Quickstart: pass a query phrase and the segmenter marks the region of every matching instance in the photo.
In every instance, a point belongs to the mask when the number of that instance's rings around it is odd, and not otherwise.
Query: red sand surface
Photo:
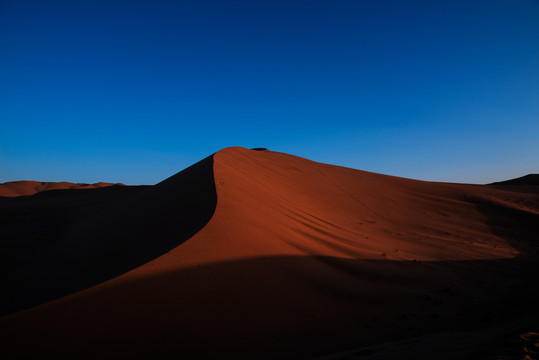
[[[88,205],[48,251],[63,253],[59,258],[34,256],[21,272],[14,261],[6,281],[14,300],[48,291],[48,297],[81,289],[76,293],[0,318],[1,351],[8,357],[52,356],[63,358],[305,358],[448,331],[469,338],[477,330],[511,323],[511,329],[537,325],[538,275],[539,191],[531,184],[525,192],[499,186],[435,183],[406,179],[317,163],[291,155],[235,147],[226,149],[159,184],[115,200],[114,205]],[[438,340],[439,346],[408,358],[452,358],[450,344]],[[480,345],[472,341],[458,357],[465,358]],[[25,293],[20,284],[48,284]],[[25,250],[17,248],[17,258],[24,258]]]
[[[118,184],[106,183],[102,182],[91,184],[82,184],[66,182],[48,182],[26,181],[13,181],[13,182],[0,183],[0,196],[9,197],[34,195],[35,194],[43,191],[65,189],[92,189],[116,185],[124,186],[119,183]]]

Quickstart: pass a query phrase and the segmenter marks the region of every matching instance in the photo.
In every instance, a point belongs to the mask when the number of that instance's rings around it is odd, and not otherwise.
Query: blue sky
[[[228,146],[265,147],[318,161],[387,174],[427,180],[483,183],[539,172],[539,2],[531,0],[509,1],[299,1],[98,1],[48,1],[0,0],[0,181],[24,180],[89,182],[104,181],[144,184],[156,183],[220,149]]]

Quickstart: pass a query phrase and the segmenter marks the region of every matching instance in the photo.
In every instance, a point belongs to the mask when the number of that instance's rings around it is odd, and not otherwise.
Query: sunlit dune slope
[[[4,350],[10,355],[54,354],[59,357],[107,358],[118,357],[165,357],[306,358],[334,350],[439,331],[484,325],[484,321],[503,320],[516,305],[522,312],[538,296],[535,284],[530,291],[529,280],[535,276],[535,268],[529,266],[537,257],[539,195],[486,186],[434,183],[405,179],[317,163],[286,154],[229,147],[213,155],[213,177],[218,200],[212,218],[195,235],[159,257],[120,276],[77,293],[0,319]],[[182,218],[175,215],[182,198],[173,196],[180,184],[170,181],[154,193],[146,191],[137,195],[145,201],[127,200],[131,213],[151,215],[158,204],[166,208],[162,224],[153,217],[149,225],[142,215],[105,214],[91,219],[101,233],[113,234],[108,241],[118,240],[121,246],[113,245],[116,262],[123,262],[122,247],[129,254],[131,236],[137,250],[183,231]],[[101,240],[97,238],[95,251],[108,250]],[[154,210],[149,213],[142,209],[153,204]]]
[[[120,183],[115,184],[102,182],[91,184],[85,184],[65,182],[48,182],[26,181],[13,181],[13,182],[0,183],[0,196],[8,197],[33,195],[43,191],[63,189],[92,189],[116,185],[117,186],[124,186]]]

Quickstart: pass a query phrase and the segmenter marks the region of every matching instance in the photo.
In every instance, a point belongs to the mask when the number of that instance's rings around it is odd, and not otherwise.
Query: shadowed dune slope
[[[13,182],[0,183],[0,196],[6,197],[27,196],[35,194],[43,191],[65,189],[92,189],[111,186],[125,186],[124,184],[118,183],[115,184],[102,182],[91,184],[85,184],[65,182],[48,182],[26,181],[13,181]]]
[[[4,314],[40,304],[94,285],[122,274],[159,256],[187,240],[207,223],[215,210],[216,197],[211,156],[156,185],[148,187],[114,187],[90,190],[60,190],[43,192],[30,197],[7,198],[0,201],[0,211],[9,215],[2,218],[3,222],[0,228],[2,239],[2,282],[4,295],[0,301],[0,311]]]
[[[493,183],[490,185],[535,185],[535,186],[539,185],[539,174],[529,174],[518,178],[502,181]]]
[[[187,241],[147,263],[110,280],[77,293],[0,319],[0,329],[7,356],[45,354],[68,358],[159,357],[205,358],[210,357],[256,358],[306,358],[334,351],[436,332],[480,327],[516,316],[529,315],[539,297],[535,282],[539,223],[539,194],[498,190],[494,187],[417,181],[317,163],[286,154],[229,147],[213,155],[213,176],[218,202],[210,221]],[[80,227],[89,230],[82,243],[97,254],[111,246],[114,250],[105,263],[122,262],[132,246],[139,250],[173,236],[187,225],[176,209],[178,199],[172,196],[180,187],[193,186],[193,182],[177,184],[172,177],[156,189],[145,190],[121,209],[129,208],[129,216],[105,213]],[[95,236],[103,226],[111,235],[105,243]],[[114,242],[125,233],[136,234],[136,240]]]
[[[506,191],[516,192],[529,193],[539,194],[539,174],[529,174],[522,177],[494,183],[487,185],[490,187]]]

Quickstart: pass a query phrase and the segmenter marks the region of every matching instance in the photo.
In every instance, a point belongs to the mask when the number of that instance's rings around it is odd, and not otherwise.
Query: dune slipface
[[[179,175],[118,202],[107,211],[92,215],[73,226],[60,245],[60,250],[75,241],[83,244],[84,254],[93,254],[81,268],[78,261],[65,261],[66,271],[77,265],[77,275],[63,283],[93,284],[100,278],[85,273],[104,262],[103,274],[116,277],[59,299],[0,318],[2,350],[7,357],[46,355],[69,358],[164,357],[202,358],[211,357],[252,358],[307,358],[347,349],[434,333],[475,329],[525,318],[532,323],[537,320],[536,304],[539,297],[536,281],[537,241],[539,226],[539,195],[535,192],[505,190],[492,186],[434,183],[405,179],[317,163],[294,156],[268,151],[253,151],[242,148],[227,148],[213,155],[212,172],[208,178],[208,162],[188,177]],[[452,352],[442,343],[439,359]],[[211,188],[217,196],[217,205],[212,208]],[[198,194],[185,203],[185,195]]]
[[[1,313],[11,312],[42,303],[83,289],[118,276],[161,255],[177,246],[192,236],[206,224],[215,210],[216,196],[213,175],[212,158],[209,157],[166,180],[152,187],[116,187],[82,191],[70,190],[47,191],[28,198],[13,198],[0,202],[0,208],[13,214],[4,227],[4,234],[10,246],[4,260],[3,283],[5,294],[1,301]]]

